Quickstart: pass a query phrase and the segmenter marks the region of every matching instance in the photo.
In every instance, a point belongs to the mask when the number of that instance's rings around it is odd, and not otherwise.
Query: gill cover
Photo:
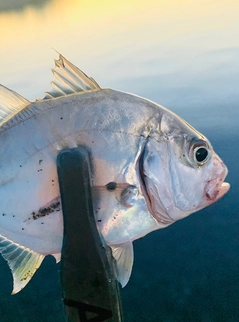
[[[145,188],[146,195],[151,213],[159,223],[166,225],[172,224],[175,221],[183,218],[205,206],[205,186],[207,181],[211,179],[215,172],[211,160],[213,154],[213,159],[218,158],[213,151],[211,146],[207,139],[185,122],[172,113],[167,113],[162,116],[161,121],[161,133],[157,136],[149,138],[143,156],[142,176]]]

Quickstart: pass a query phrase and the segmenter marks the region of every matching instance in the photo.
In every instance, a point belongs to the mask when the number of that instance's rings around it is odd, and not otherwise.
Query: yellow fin
[[[15,294],[22,290],[30,280],[36,271],[40,266],[45,256],[34,251],[30,249],[20,245],[12,241],[1,235],[0,236],[0,252],[5,260],[7,261],[10,268],[12,272],[13,278],[13,289],[12,294]]]

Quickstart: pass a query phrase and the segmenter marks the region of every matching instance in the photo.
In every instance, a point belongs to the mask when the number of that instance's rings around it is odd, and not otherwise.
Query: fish
[[[185,217],[216,202],[229,191],[230,184],[225,181],[228,171],[226,166],[216,153],[207,138],[170,110],[147,99],[128,93],[106,88],[102,89],[94,79],[88,76],[60,54],[52,71],[54,76],[50,89],[43,98],[32,102],[0,84],[0,253],[7,262],[13,275],[13,295],[26,286],[47,255],[55,256],[56,262],[60,261],[63,236],[63,218],[56,162],[57,156],[63,149],[84,146],[90,151],[92,167],[92,191],[95,220],[100,236],[111,249],[117,266],[117,278],[123,287],[128,283],[131,274],[134,257],[132,241],[143,237],[153,231],[164,228]]]

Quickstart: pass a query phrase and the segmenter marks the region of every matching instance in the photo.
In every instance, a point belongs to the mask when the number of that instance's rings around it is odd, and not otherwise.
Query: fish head
[[[163,225],[168,225],[193,213],[215,202],[227,193],[230,187],[228,183],[224,182],[228,172],[227,168],[223,162],[214,151],[209,141],[201,134],[180,118],[173,114],[164,114],[161,119],[160,133],[154,135],[149,138],[140,161],[140,168],[142,183],[142,190],[148,205],[149,210],[156,220]]]

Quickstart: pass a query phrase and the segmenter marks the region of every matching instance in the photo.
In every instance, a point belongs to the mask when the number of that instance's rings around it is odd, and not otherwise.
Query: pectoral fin
[[[0,252],[5,260],[7,261],[10,268],[12,272],[13,278],[13,289],[12,294],[16,294],[18,292],[23,289],[30,280],[36,271],[40,266],[45,256],[34,251],[30,249],[20,245],[8,239],[1,235],[0,236]]]
[[[111,246],[112,252],[112,254],[116,261],[117,267],[117,279],[121,284],[123,288],[128,282],[131,274],[133,263],[134,257],[132,241],[124,244]]]

